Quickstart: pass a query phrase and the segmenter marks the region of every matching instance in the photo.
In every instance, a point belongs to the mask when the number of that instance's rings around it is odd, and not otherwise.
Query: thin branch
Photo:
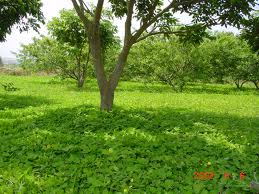
[[[83,22],[85,26],[88,26],[89,22],[88,18],[84,15],[84,11],[82,10],[81,9],[77,1],[78,0],[71,0],[76,11],[78,15]],[[79,1],[81,4],[83,0],[79,0]]]
[[[81,8],[93,17],[94,15],[90,8],[89,8],[83,0],[80,0],[80,4]]]
[[[154,23],[161,17],[162,17],[164,13],[168,12],[170,9],[175,8],[175,10],[178,6],[183,4],[184,3],[189,3],[191,2],[187,0],[186,1],[176,2],[170,2],[170,4],[157,14],[153,17],[151,16],[153,15],[148,15],[150,16],[146,18],[146,22],[144,22],[142,26],[137,30],[133,36],[134,41],[135,40],[138,40],[142,33],[149,27]],[[194,1],[190,1],[192,2],[199,2],[199,0],[192,0]]]
[[[133,35],[135,40],[137,40],[145,30],[149,27],[155,22],[165,13],[171,9],[171,8],[175,6],[174,3],[170,3],[169,5],[156,15],[152,18],[152,15],[148,15],[150,16],[146,18],[141,27],[137,30],[135,34]]]
[[[162,34],[168,35],[173,34],[180,34],[186,32],[183,30],[178,30],[180,31],[165,32],[161,31],[155,32],[151,32],[143,36],[138,38],[135,42],[136,43],[137,43],[151,36]]]

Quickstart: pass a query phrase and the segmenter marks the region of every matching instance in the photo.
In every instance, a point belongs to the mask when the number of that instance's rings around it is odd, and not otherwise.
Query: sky
[[[27,31],[29,32],[24,32],[20,33],[18,29],[14,26],[10,35],[7,35],[6,41],[1,43],[0,44],[0,56],[4,58],[15,58],[15,54],[12,53],[14,52],[18,52],[21,44],[27,44],[32,42],[32,38],[36,36],[36,37],[40,35],[32,30]],[[43,5],[42,10],[45,17],[46,24],[52,17],[56,17],[59,15],[59,11],[64,8],[69,9],[73,8],[73,6],[71,2],[71,0],[42,0]],[[223,27],[217,26],[213,28],[213,30],[222,31],[230,31],[238,34],[238,30],[232,27],[225,28]],[[119,36],[122,37],[124,32],[123,27],[124,21],[116,20],[114,22],[118,27],[119,32]],[[178,19],[183,23],[188,23],[190,22],[190,18],[186,15],[177,14]],[[42,25],[39,31],[41,33],[39,34],[47,35],[48,33],[46,27],[46,25]]]

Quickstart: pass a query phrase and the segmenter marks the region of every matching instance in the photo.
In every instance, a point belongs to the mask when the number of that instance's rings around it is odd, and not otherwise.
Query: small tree
[[[56,17],[51,20],[48,24],[48,29],[53,38],[57,40],[61,44],[68,44],[73,50],[70,49],[74,55],[76,59],[76,64],[75,64],[77,71],[76,78],[78,82],[78,87],[82,87],[84,83],[86,75],[86,72],[89,60],[90,49],[89,45],[89,41],[87,37],[87,32],[83,25],[82,21],[77,16],[74,10],[61,10],[60,13],[60,17]],[[103,55],[106,55],[108,49],[111,47],[119,44],[118,39],[115,35],[117,30],[108,19],[104,19],[101,24],[101,40],[103,51]],[[106,60],[106,57],[103,59]]]
[[[244,28],[242,29],[241,33],[241,37],[246,40],[248,41],[248,42],[252,47],[254,51],[259,51],[259,13],[258,11],[254,13],[252,18],[248,19],[245,24],[246,24]]]
[[[253,53],[250,47],[246,42],[247,41],[242,40],[238,37],[230,33],[220,33],[216,35],[216,40],[208,40],[201,44],[198,49],[198,53],[199,57],[196,57],[197,61],[196,64],[198,64],[199,68],[204,75],[208,75],[206,77],[217,82],[223,83],[225,78],[229,78],[236,84],[237,88],[242,88],[243,84],[248,81],[248,77],[249,73],[248,69],[254,62],[256,57]]]
[[[156,63],[155,75],[159,78],[159,80],[169,85],[176,91],[182,92],[184,87],[188,81],[191,81],[193,77],[194,67],[192,62],[191,59],[192,52],[194,48],[192,45],[185,45],[175,41],[169,41],[171,42],[166,42],[161,50],[157,52],[157,54]]]
[[[83,87],[87,73],[87,69],[91,60],[90,57],[90,48],[88,42],[87,34],[81,21],[73,10],[60,10],[60,17],[53,18],[48,24],[48,29],[52,37],[42,37],[39,39],[35,38],[33,43],[28,45],[23,45],[18,57],[24,68],[36,71],[47,71],[56,73],[64,78],[71,78],[76,80],[79,88]],[[106,56],[110,47],[120,45],[116,36],[115,37],[116,28],[112,26],[111,21],[106,20],[101,23],[102,39],[104,49],[104,55]]]
[[[65,68],[61,71],[64,77],[66,75],[69,77],[77,80],[77,87],[82,88],[84,84],[86,76],[86,73],[90,57],[90,48],[88,45],[87,35],[82,23],[73,10],[64,10],[64,9],[60,11],[60,17],[54,17],[48,24],[48,29],[53,38],[60,44],[67,45],[67,51],[75,59],[73,65],[69,69]],[[56,63],[57,67],[63,66],[65,65],[57,64]],[[65,66],[69,68],[69,65]]]
[[[125,16],[125,34],[122,48],[115,64],[114,72],[107,77],[104,66],[101,42],[100,23],[103,13],[104,0],[98,0],[95,8],[92,12],[83,0],[71,0],[78,15],[83,23],[88,35],[90,46],[101,98],[101,110],[111,111],[114,99],[114,93],[117,86],[127,60],[128,55],[131,48],[134,44],[143,40],[150,36],[161,34],[182,34],[193,37],[196,34],[202,34],[206,26],[210,26],[218,24],[225,25],[232,24],[238,27],[244,16],[248,16],[252,8],[256,4],[256,0],[224,1],[195,0],[177,1],[172,1],[152,0],[148,1],[144,0],[111,0],[107,1],[111,4],[113,16],[121,18]],[[172,15],[178,12],[184,12],[193,17],[193,22],[191,26],[186,26],[179,29],[175,27],[178,26],[177,19]],[[132,23],[135,19],[139,24],[137,29],[132,29]],[[86,16],[87,13],[90,17],[90,18]]]
[[[78,50],[77,48],[73,47],[68,44],[62,44],[54,39],[47,37],[43,37],[39,38],[34,38],[32,43],[26,45],[22,45],[22,48],[18,54],[17,57],[21,65],[25,70],[37,72],[35,71],[43,71],[52,72],[57,74],[64,78],[71,78],[76,80],[79,88],[83,86],[84,80],[86,73],[86,68],[88,63],[90,59],[89,53],[87,47],[82,48],[82,50]],[[78,63],[78,60],[84,60],[84,63]]]
[[[125,70],[129,77],[130,73],[131,74],[137,77],[140,77],[146,81],[155,79],[169,85],[176,91],[182,92],[183,89],[187,82],[191,80],[192,76],[193,69],[193,65],[191,61],[191,56],[195,47],[190,44],[183,44],[175,37],[168,38],[160,37],[153,37],[145,40],[133,47],[131,52],[129,56],[129,63]]]
[[[256,62],[255,60],[253,64],[249,66],[248,72],[249,72],[248,76],[247,81],[251,81],[255,85],[256,89],[259,89],[259,60],[257,55],[257,59]]]
[[[6,36],[6,34],[10,34],[11,32],[12,27],[16,24],[18,24],[18,27],[20,31],[25,31],[29,29],[31,27],[35,30],[39,29],[40,23],[44,23],[44,19],[43,14],[40,9],[41,9],[42,4],[40,0],[21,0],[15,1],[5,0],[1,0],[0,3],[0,42],[5,40]]]
[[[248,19],[245,26],[241,32],[241,37],[246,40],[248,41],[248,42],[252,47],[255,52],[257,52],[257,57],[258,59],[259,45],[259,13],[258,11],[254,13],[252,18]],[[259,89],[259,63],[257,58],[257,62],[253,62],[255,63],[249,67],[249,72],[248,81],[249,81],[253,82],[257,89]]]

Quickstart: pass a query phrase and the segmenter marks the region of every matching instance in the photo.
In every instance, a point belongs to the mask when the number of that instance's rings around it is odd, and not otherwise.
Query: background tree
[[[48,24],[48,29],[52,37],[61,44],[65,44],[69,47],[67,52],[71,53],[75,59],[75,63],[71,66],[74,68],[69,68],[70,70],[69,72],[67,68],[63,70],[63,74],[65,72],[72,78],[77,80],[77,84],[79,88],[82,88],[84,84],[86,76],[86,73],[90,57],[90,49],[88,45],[88,41],[86,32],[82,23],[73,10],[64,10],[64,9],[60,11],[60,16],[52,18],[52,19]],[[58,64],[57,67],[61,67]]]
[[[56,40],[48,37],[42,37],[40,38],[34,38],[32,43],[26,45],[22,45],[22,48],[18,54],[17,57],[20,63],[25,70],[37,72],[38,71],[43,71],[51,73],[51,72],[57,74],[63,78],[71,78],[77,81],[77,85],[79,88],[83,86],[85,75],[86,77],[86,68],[88,63],[90,59],[88,48],[85,46],[82,50],[78,50],[78,48],[72,46],[66,43],[60,43]],[[81,63],[81,60],[84,61],[84,64]]]
[[[1,55],[0,58],[0,67],[3,66],[3,61]]]
[[[172,41],[167,41],[161,45],[162,47],[157,53],[156,57],[154,61],[155,62],[154,66],[156,67],[155,70],[155,74],[158,79],[163,82],[169,85],[176,91],[182,92],[184,87],[185,86],[187,82],[192,80],[194,76],[193,73],[194,67],[192,61],[192,53],[195,49],[194,46],[190,45],[182,44],[179,42],[175,40],[170,40]]]
[[[156,37],[149,38],[136,45],[134,45],[130,53],[128,63],[126,68],[125,66],[125,72],[127,77],[136,78],[140,78],[149,81],[157,80],[169,85],[176,91],[182,92],[183,88],[187,82],[192,80],[194,67],[192,61],[192,55],[195,50],[194,46],[190,44],[182,44],[176,36],[172,37],[168,39],[160,36]]]
[[[255,52],[257,52],[257,56],[258,55],[259,49],[259,13],[258,11],[254,13],[252,18],[248,19],[246,22],[245,28],[241,31],[241,37],[246,40],[248,41],[248,42],[252,47]],[[253,64],[253,65],[249,67],[249,76],[248,80],[254,83],[257,89],[259,89],[259,66],[258,61]]]
[[[256,89],[259,89],[259,62],[258,55],[255,62],[254,60],[254,63],[249,66],[248,71],[248,76],[247,81],[250,81],[255,85]]]
[[[29,29],[30,27],[37,31],[38,27],[39,29],[40,23],[44,23],[44,19],[43,14],[40,9],[41,9],[42,4],[40,0],[18,0],[14,1],[6,0],[1,0],[0,3],[0,42],[5,40],[6,36],[6,34],[10,34],[11,32],[12,27],[16,24],[17,24],[20,31],[25,31]]]
[[[158,0],[144,1],[146,0],[125,0],[121,1],[115,0],[109,0],[114,16],[121,18],[125,16],[125,34],[122,48],[120,53],[118,56],[113,73],[107,77],[104,67],[101,43],[100,22],[102,18],[102,13],[104,4],[104,0],[98,0],[93,13],[83,0],[71,0],[78,15],[83,22],[89,38],[89,41],[98,83],[101,99],[101,109],[104,110],[110,111],[112,108],[114,97],[114,92],[117,86],[125,65],[130,50],[133,45],[134,44],[150,36],[161,34],[179,34],[183,33],[187,36],[203,33],[200,29],[205,29],[204,27],[218,24],[225,25],[231,24],[239,27],[241,21],[245,16],[249,15],[252,8],[256,4],[256,0],[224,1],[211,1],[205,0],[195,1],[191,0],[183,1],[171,1],[167,2]],[[174,27],[178,25],[176,18],[172,15],[177,12],[185,12],[194,18],[191,26],[187,26],[179,29]],[[139,23],[139,28],[132,30],[132,19]],[[90,18],[86,17],[86,13],[92,17]]]
[[[74,52],[76,59],[76,65],[78,69],[78,87],[82,87],[84,83],[87,68],[89,60],[90,49],[88,36],[83,24],[76,14],[74,10],[61,10],[60,13],[60,17],[56,17],[51,20],[48,24],[48,29],[53,38],[55,38],[58,42],[62,44],[67,43],[72,47],[78,52]],[[101,25],[100,29],[101,33],[101,44],[104,57],[103,61],[107,59],[106,54],[108,49],[114,46],[119,44],[119,40],[115,35],[117,30],[108,19],[110,17],[106,17],[106,19],[103,19]],[[88,49],[84,49],[86,46]]]
[[[87,73],[87,69],[91,60],[90,57],[90,50],[86,31],[81,21],[77,16],[74,10],[60,10],[60,16],[52,19],[48,24],[48,28],[51,38],[43,37],[40,39],[34,39],[34,43],[27,45],[23,45],[22,48],[23,48],[18,56],[24,68],[40,71],[44,71],[54,72],[64,78],[71,78],[76,80],[79,88],[83,87]],[[103,20],[101,25],[102,41],[104,60],[110,57],[111,53],[106,50],[118,47],[119,43],[118,39],[115,35],[116,29],[109,20]]]
[[[154,37],[151,37],[134,45],[130,51],[130,53],[123,74],[123,79],[140,81],[149,82],[156,80],[157,80],[155,76],[155,65],[154,58],[158,56],[156,52],[160,50],[158,43],[160,39],[159,37],[155,39]]]
[[[248,42],[252,47],[254,51],[258,51],[259,49],[259,12],[255,12],[253,15],[253,17],[247,20],[245,24],[246,24],[244,28],[242,29],[241,33],[241,37],[246,40],[248,41]]]
[[[224,79],[229,79],[236,84],[237,88],[241,88],[246,81],[247,83],[249,74],[248,70],[251,65],[256,61],[256,57],[249,46],[246,41],[242,40],[238,37],[230,33],[218,33],[215,40],[208,40],[201,44],[198,49],[198,57],[196,57],[196,63],[200,70],[202,74],[207,75],[209,79],[216,81],[218,83],[224,83]]]

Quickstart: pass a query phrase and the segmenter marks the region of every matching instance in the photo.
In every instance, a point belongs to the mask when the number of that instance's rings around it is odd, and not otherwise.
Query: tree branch
[[[132,36],[131,32],[132,20],[133,12],[135,1],[136,0],[128,0],[127,3],[127,16],[125,24],[125,31],[124,44],[128,44],[127,43],[130,39]]]
[[[77,1],[78,0],[71,0],[76,11],[78,15],[84,24],[86,28],[88,26],[89,22],[88,18],[84,15],[84,12],[80,7]],[[79,0],[80,4],[82,4],[83,0]]]
[[[162,17],[164,13],[168,12],[170,9],[175,8],[176,11],[178,9],[176,9],[179,5],[183,5],[185,3],[197,2],[201,0],[193,0],[191,1],[187,0],[185,1],[176,2],[174,1],[170,2],[170,4],[157,14],[153,17],[151,16],[153,15],[148,15],[150,16],[146,18],[146,22],[144,22],[142,26],[137,30],[133,36],[133,38],[135,41],[138,40],[142,33],[154,23],[161,17]]]
[[[135,41],[136,40],[137,40],[145,30],[149,27],[155,22],[165,13],[171,9],[171,8],[175,6],[173,2],[170,3],[170,4],[156,15],[152,18],[152,15],[149,15],[145,20],[142,25],[136,32],[133,36]]]
[[[81,9],[85,11],[93,17],[94,15],[90,9],[83,0],[80,0],[80,5]]]
[[[135,42],[136,43],[137,43],[151,36],[162,34],[168,35],[171,34],[180,34],[186,32],[183,30],[177,30],[179,31],[165,32],[161,31],[157,32],[152,32],[152,31],[149,33],[143,36],[138,38]]]
[[[100,22],[102,12],[104,1],[105,0],[98,0],[98,1],[95,12],[94,18],[94,22],[95,24],[99,24]]]

